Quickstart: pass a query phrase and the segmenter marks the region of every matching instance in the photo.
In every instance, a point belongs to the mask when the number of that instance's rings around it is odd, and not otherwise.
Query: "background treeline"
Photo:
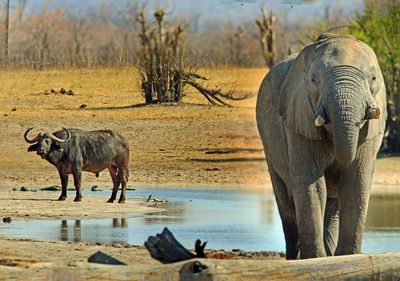
[[[127,1],[122,6],[114,7],[112,3],[102,2],[97,6],[90,9],[80,10],[76,8],[51,7],[50,2],[45,2],[40,10],[26,10],[28,0],[4,0],[0,10],[0,23],[6,20],[7,1],[10,5],[8,49],[4,40],[0,40],[0,58],[3,66],[40,68],[48,66],[65,67],[90,67],[98,65],[109,66],[137,66],[140,46],[140,11],[145,10],[150,16],[153,12],[144,4]],[[187,30],[184,35],[184,56],[191,66],[201,67],[206,66],[233,65],[246,67],[257,66],[265,66],[265,60],[261,42],[260,23],[263,19],[261,8],[259,16],[237,24],[234,19],[225,18],[200,24],[202,16],[201,12],[184,15],[175,15],[172,8],[170,13],[166,12],[166,21],[171,28],[177,25],[188,25]],[[274,17],[271,23],[273,46],[272,63],[276,62],[288,55],[299,50],[317,37],[318,33],[326,31],[343,32],[341,28],[352,24],[355,17],[344,14],[340,7],[325,6],[321,18],[311,21],[300,18],[288,22],[285,15],[272,13],[266,6],[267,21]],[[373,6],[376,11],[388,11],[390,6],[399,4],[400,0],[366,0],[367,5]],[[5,38],[7,31],[6,24],[0,24],[0,38]]]
[[[0,8],[0,56],[3,66],[16,67],[31,67],[39,69],[47,66],[66,67],[119,66],[138,65],[137,52],[140,48],[140,13],[144,8],[149,16],[155,13],[143,4],[126,1],[123,6],[117,7],[102,1],[98,6],[85,10],[81,10],[74,8],[52,7],[49,2],[45,2],[40,10],[27,10],[26,6],[29,0],[9,0],[10,4],[8,51],[8,60],[6,60],[6,46],[3,39],[7,30],[5,20],[8,0],[3,0],[3,4]],[[256,18],[237,24],[234,19],[225,18],[200,24],[201,18],[201,12],[184,15],[177,15],[172,10],[165,9],[168,24],[172,27],[176,25],[188,25],[188,29],[184,36],[184,57],[191,65],[200,66],[234,65],[241,66],[265,66],[264,60],[260,45],[260,34],[255,22]],[[281,16],[275,15],[274,28],[275,44],[275,60],[285,57],[289,52],[296,48],[291,47],[296,41],[296,22],[290,26],[283,24]],[[266,7],[269,16],[271,11]]]

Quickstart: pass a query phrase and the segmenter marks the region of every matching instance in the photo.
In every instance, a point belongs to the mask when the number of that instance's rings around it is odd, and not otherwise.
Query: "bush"
[[[352,35],[370,45],[374,50],[377,56],[385,81],[388,102],[387,109],[388,113],[387,126],[383,149],[388,152],[400,152],[400,47],[400,8],[398,4],[391,6],[388,12],[379,12],[371,5],[367,5],[363,14],[357,12],[355,20],[352,22],[350,30]]]

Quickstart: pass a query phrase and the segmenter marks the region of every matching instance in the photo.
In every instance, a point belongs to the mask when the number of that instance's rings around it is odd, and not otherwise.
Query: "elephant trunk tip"
[[[335,149],[335,159],[338,161],[342,163],[350,163],[354,161],[356,157],[356,150],[352,151],[348,151],[338,150]]]

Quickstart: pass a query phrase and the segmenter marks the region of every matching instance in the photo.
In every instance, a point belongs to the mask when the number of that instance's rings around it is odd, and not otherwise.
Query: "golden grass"
[[[139,84],[140,80],[137,69],[132,67],[115,68],[74,69],[53,69],[40,71],[28,69],[16,70],[0,70],[0,91],[2,98],[2,109],[8,106],[20,105],[23,106],[29,106],[33,104],[30,100],[37,101],[38,95],[41,102],[40,105],[53,104],[52,98],[58,98],[51,95],[44,99],[40,94],[47,90],[54,89],[59,90],[60,88],[71,89],[80,95],[80,99],[82,103],[89,102],[95,106],[119,106],[130,105],[145,102],[141,94]],[[206,84],[213,86],[218,85],[227,90],[230,90],[233,83],[235,90],[256,93],[262,79],[268,70],[259,68],[247,69],[225,67],[216,69],[200,69],[199,73],[211,79]],[[183,99],[183,102],[190,102],[207,104],[206,100],[189,87],[187,87],[188,97]],[[70,104],[69,100],[65,99],[63,103],[66,107]],[[19,97],[21,102],[16,102]]]
[[[141,119],[169,119],[190,117],[195,118],[200,117],[198,111],[193,111],[188,115],[173,109],[168,110],[168,115],[157,109],[148,108],[135,110],[135,114],[130,110],[124,110],[125,107],[144,103],[144,98],[141,93],[139,84],[140,80],[137,69],[130,67],[118,68],[72,69],[53,69],[40,71],[28,69],[0,71],[0,114],[15,115],[11,110],[16,109],[18,117],[30,117],[36,120],[46,118],[61,119],[68,114],[78,117],[91,119],[93,115],[101,114],[101,117],[114,120]],[[211,79],[205,83],[211,87],[219,86],[229,91],[233,86],[235,90],[253,94],[253,97],[242,101],[227,101],[235,107],[255,107],[256,95],[260,82],[266,73],[266,69],[246,69],[225,67],[217,69],[200,69],[199,73]],[[193,88],[187,86],[182,102],[190,104],[200,104],[207,105],[208,101]],[[71,89],[75,92],[75,96],[55,94],[44,95],[44,92],[52,89],[60,90],[60,88]],[[81,104],[89,106],[84,110],[80,109]]]

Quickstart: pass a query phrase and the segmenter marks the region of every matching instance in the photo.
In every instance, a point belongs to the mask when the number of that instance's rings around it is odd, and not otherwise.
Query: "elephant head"
[[[351,36],[345,35],[325,34],[320,36],[314,44],[308,46],[301,51],[290,67],[281,89],[279,111],[286,124],[287,128],[297,134],[302,135],[310,139],[322,139],[322,131],[333,141],[334,156],[338,161],[346,163],[355,159],[360,136],[360,130],[367,125],[365,138],[373,138],[383,133],[385,127],[386,113],[386,107],[385,88],[382,75],[375,55],[370,47]]]

